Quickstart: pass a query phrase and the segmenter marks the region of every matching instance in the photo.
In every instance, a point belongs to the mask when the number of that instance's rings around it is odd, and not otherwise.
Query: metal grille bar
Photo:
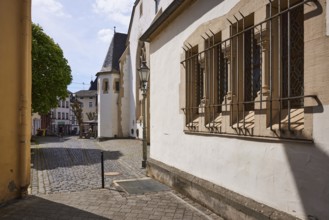
[[[225,87],[227,82],[230,86],[231,96],[236,95],[236,99],[230,103],[229,120],[229,125],[233,128],[234,123],[240,130],[240,124],[242,119],[242,127],[247,130],[245,118],[247,111],[253,110],[254,103],[260,103],[260,110],[263,110],[263,102],[269,102],[269,126],[272,131],[274,123],[278,123],[279,130],[281,130],[282,112],[285,102],[287,102],[288,126],[289,131],[291,128],[291,101],[298,99],[302,100],[298,103],[303,103],[304,98],[310,97],[314,98],[316,96],[291,93],[291,67],[292,69],[290,42],[293,40],[291,34],[291,11],[303,6],[306,3],[314,0],[304,0],[294,5],[290,5],[290,0],[287,1],[287,8],[282,9],[281,0],[277,1],[278,12],[273,15],[272,7],[273,1],[269,0],[269,7],[268,16],[265,20],[254,25],[246,26],[245,17],[241,14],[242,19],[239,20],[234,16],[236,23],[230,21],[230,38],[216,42],[215,35],[210,29],[211,36],[206,33],[207,39],[202,37],[205,41],[206,49],[200,52],[194,51],[191,45],[186,52],[186,57],[181,63],[185,65],[186,71],[186,107],[184,111],[186,115],[186,126],[196,128],[196,112],[203,111],[205,120],[203,126],[209,129],[218,128],[218,122],[216,122],[223,107],[228,108],[228,104],[223,102],[223,98],[229,90]],[[277,28],[277,61],[274,63],[275,55],[273,51],[273,44],[274,40],[273,33],[273,28]],[[284,97],[284,81],[283,74],[285,70],[281,69],[286,65],[287,72],[287,97]],[[282,17],[287,15],[287,39],[282,38],[284,33],[281,28],[284,24]],[[263,30],[264,26],[268,27],[268,48],[264,50],[263,39],[267,40],[264,35]],[[269,99],[264,100],[263,93],[263,86],[269,85]],[[278,94],[273,97],[273,90],[275,85],[273,82],[275,76],[277,80],[277,88]],[[259,33],[258,40],[262,47],[256,46],[255,33],[257,29]],[[264,59],[268,59],[268,71],[264,72],[263,65]],[[230,71],[228,72],[226,56],[230,52]],[[281,62],[285,50],[287,54],[287,64]],[[260,101],[255,100],[256,88],[258,88],[259,83],[259,93]],[[205,59],[205,69],[201,68],[200,63],[201,59]],[[279,106],[278,110],[273,111],[273,105],[274,101]],[[259,58],[259,70],[256,70],[255,62]],[[282,50],[284,40],[289,49]],[[222,84],[220,83],[228,79],[228,73],[230,76],[230,80]],[[193,97],[196,92],[198,97],[195,102]],[[278,66],[277,71],[273,72],[274,65]],[[250,64],[246,57],[247,53],[249,53]],[[274,115],[278,115],[278,120],[274,121]],[[259,71],[259,78],[258,80],[255,71]],[[200,105],[203,98],[204,100],[203,105]],[[273,25],[274,20],[278,25]],[[193,86],[196,80],[197,86]],[[267,52],[268,56],[263,57]],[[247,85],[245,81],[250,81]],[[264,74],[268,75],[264,78]],[[227,50],[229,44],[229,51]],[[197,70],[196,74],[193,73]]]

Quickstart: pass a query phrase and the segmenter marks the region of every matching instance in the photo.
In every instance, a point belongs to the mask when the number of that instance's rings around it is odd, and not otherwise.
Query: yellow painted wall
[[[0,96],[2,101],[0,106],[0,113],[1,117],[0,124],[0,204],[11,199],[19,197],[26,192],[30,179],[30,145],[31,123],[31,0],[1,0],[0,4]]]

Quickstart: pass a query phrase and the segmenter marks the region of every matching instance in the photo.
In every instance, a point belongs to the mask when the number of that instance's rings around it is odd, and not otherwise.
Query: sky
[[[116,27],[116,32],[127,33],[134,0],[32,0],[32,21],[42,27],[45,33],[51,37],[61,47],[70,66],[73,79],[68,88],[72,93],[84,89],[89,89],[90,81],[95,79],[95,74],[101,69],[114,32],[114,27]]]

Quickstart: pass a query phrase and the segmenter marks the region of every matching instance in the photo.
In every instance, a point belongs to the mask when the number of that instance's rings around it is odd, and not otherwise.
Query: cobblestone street
[[[31,178],[30,195],[25,199],[19,200],[0,208],[0,219],[221,219],[218,216],[196,203],[172,190],[140,194],[129,194],[114,186],[113,181],[118,180],[140,179],[145,178],[145,169],[141,169],[142,148],[140,140],[111,140],[102,142],[74,137],[67,137],[60,139],[56,137],[43,137],[38,139],[38,144],[31,146]],[[102,150],[104,154],[105,175],[105,189],[101,189],[101,154]]]
[[[80,191],[86,189],[96,189],[101,187],[101,152],[104,151],[104,159],[105,173],[112,172],[119,172],[119,175],[110,177],[106,176],[105,186],[109,188],[113,180],[122,179],[129,179],[145,177],[145,170],[141,168],[141,143],[137,140],[115,140],[104,142],[98,142],[94,140],[84,139],[80,139],[74,137],[59,139],[56,137],[39,138],[40,144],[31,146],[31,161],[32,165],[31,170],[31,194],[62,192],[71,192]]]

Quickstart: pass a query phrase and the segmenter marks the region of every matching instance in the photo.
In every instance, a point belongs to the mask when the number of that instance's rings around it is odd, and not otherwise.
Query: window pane
[[[119,92],[120,88],[120,84],[119,81],[116,81],[115,84],[115,91],[118,92]]]

